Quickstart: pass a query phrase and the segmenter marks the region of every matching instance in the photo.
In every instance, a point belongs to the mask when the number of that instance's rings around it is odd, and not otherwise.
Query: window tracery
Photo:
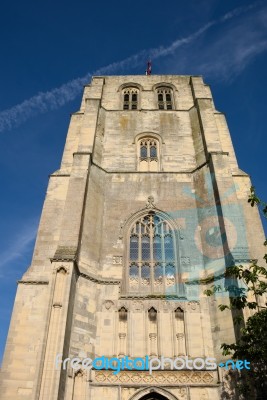
[[[142,291],[161,292],[168,288],[174,287],[176,282],[177,268],[175,242],[175,235],[173,230],[167,221],[160,215],[151,212],[137,219],[131,228],[128,242],[129,250],[128,269],[129,267],[128,284],[130,291]]]
[[[139,90],[136,88],[125,88],[123,91],[123,109],[126,110],[137,110],[138,106],[138,100]]]
[[[173,98],[172,89],[167,87],[159,87],[157,90],[158,104],[158,108],[161,110],[170,110],[174,109],[173,104]]]
[[[149,137],[145,137],[145,138],[140,139],[138,143],[139,163],[139,170],[142,171],[158,171],[159,169],[159,143],[157,139]]]

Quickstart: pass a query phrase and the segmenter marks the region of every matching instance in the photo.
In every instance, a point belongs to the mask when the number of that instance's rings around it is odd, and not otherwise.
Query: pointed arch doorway
[[[130,398],[129,400],[178,400],[178,398],[171,393],[165,389],[157,387],[152,387],[154,388],[149,388],[141,389],[131,397]]]
[[[140,400],[168,400],[167,397],[164,396],[158,393],[154,392],[148,394],[143,396]]]

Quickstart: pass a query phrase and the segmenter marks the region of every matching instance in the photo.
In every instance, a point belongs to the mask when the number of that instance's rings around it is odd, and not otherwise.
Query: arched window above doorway
[[[140,217],[132,224],[127,241],[128,249],[127,257],[128,271],[127,275],[129,291],[136,292],[146,292],[153,293],[164,292],[168,289],[175,286],[176,282],[177,272],[176,238],[175,233],[169,222],[161,215],[154,212],[149,212]]]

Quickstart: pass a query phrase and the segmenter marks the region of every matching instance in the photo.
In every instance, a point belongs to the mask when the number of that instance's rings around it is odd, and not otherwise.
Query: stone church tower
[[[224,115],[216,110],[209,87],[199,76],[114,76],[96,77],[85,87],[80,110],[72,115],[60,169],[51,174],[31,265],[19,282],[1,373],[1,400],[8,400],[190,400],[216,400],[221,398],[223,373],[222,368],[208,369],[201,362],[207,357],[222,361],[220,343],[235,341],[235,332],[231,313],[218,311],[217,305],[228,301],[227,293],[223,291],[216,296],[207,298],[203,292],[215,282],[224,285],[222,273],[234,261],[244,264],[262,257],[261,247],[264,237],[258,212],[247,203],[250,184],[249,176],[239,169]],[[109,357],[123,358],[166,357],[165,369],[157,369],[151,374],[147,371],[125,369],[117,374],[111,369],[84,368],[80,363],[74,370],[69,362],[56,368],[55,361],[58,354],[61,359]],[[172,361],[176,358],[197,359],[192,368],[172,369]]]

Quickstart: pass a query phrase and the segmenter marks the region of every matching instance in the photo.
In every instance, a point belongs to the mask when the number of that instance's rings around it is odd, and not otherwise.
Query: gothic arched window
[[[177,273],[176,252],[176,245],[175,234],[169,223],[160,215],[150,211],[148,214],[144,215],[134,222],[130,230],[128,241],[129,250],[128,255],[128,282],[129,290],[135,292],[153,292],[151,293],[163,292],[175,285]]]
[[[138,150],[139,156],[138,154],[139,162],[139,170],[142,171],[158,171],[159,169],[159,143],[157,139],[149,137],[144,137],[146,138],[141,138],[138,142]]]
[[[157,89],[158,107],[161,110],[170,110],[174,109],[173,104],[173,98],[172,89],[168,87],[160,87]]]
[[[139,90],[136,88],[128,88],[130,87],[123,89],[123,109],[126,110],[137,110],[138,106],[138,100]]]

